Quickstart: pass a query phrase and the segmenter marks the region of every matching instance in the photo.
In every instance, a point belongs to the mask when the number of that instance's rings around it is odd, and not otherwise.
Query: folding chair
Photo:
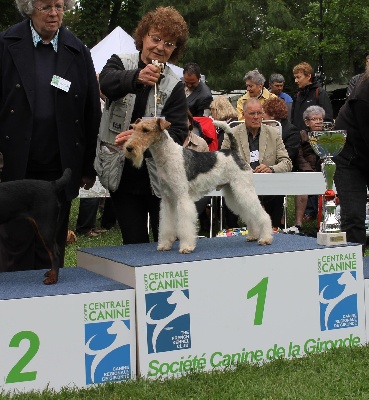
[[[211,196],[211,199],[209,204],[208,205],[210,208],[210,220],[211,218],[210,225],[210,237],[212,237],[213,219],[214,197],[219,197],[217,196]],[[223,196],[219,196],[220,197],[220,210],[219,214],[220,222],[220,230],[224,229],[223,228]],[[233,121],[228,124],[232,128],[240,124],[244,123],[244,121]]]
[[[272,126],[277,128],[281,137],[282,137],[282,126],[280,122],[276,120],[263,120],[262,123],[267,125]],[[284,224],[285,229],[287,229],[287,195],[284,196],[283,205]]]
[[[276,120],[263,120],[262,123],[267,125],[272,126],[277,128],[281,137],[282,137],[282,126],[280,122]],[[287,196],[284,196],[283,204],[283,208],[284,222],[285,229],[287,229]],[[211,197],[211,200],[209,205],[210,207],[210,216],[211,220],[210,225],[210,237],[212,237],[212,230],[213,212],[213,208],[214,204],[213,197]],[[220,202],[220,230],[222,230],[223,214],[223,198],[221,195]],[[233,121],[228,124],[232,128],[244,123],[244,121]]]

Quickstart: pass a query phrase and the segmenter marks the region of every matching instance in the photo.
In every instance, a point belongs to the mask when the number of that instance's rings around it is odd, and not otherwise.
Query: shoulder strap
[[[319,105],[319,94],[321,93],[320,88],[321,87],[316,87],[315,93],[317,105]]]

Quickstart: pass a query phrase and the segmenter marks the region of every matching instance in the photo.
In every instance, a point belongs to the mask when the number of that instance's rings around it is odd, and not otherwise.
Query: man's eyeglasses
[[[172,50],[176,48],[177,47],[174,43],[167,41],[163,41],[164,48],[168,50]],[[162,43],[162,39],[157,36],[148,34],[153,44],[159,44],[161,41]]]
[[[259,117],[265,114],[264,113],[263,111],[259,111],[257,112],[247,112],[247,116],[248,115],[252,117],[258,116]]]
[[[47,14],[52,14],[50,13],[54,10],[58,13],[59,13],[63,14],[66,10],[66,6],[64,5],[57,5],[53,7],[48,5],[47,6],[39,7],[33,6],[34,9],[36,9],[42,13]]]

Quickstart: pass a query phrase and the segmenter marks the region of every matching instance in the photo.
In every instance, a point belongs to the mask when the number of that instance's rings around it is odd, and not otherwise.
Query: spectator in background
[[[369,112],[369,65],[362,77],[354,88],[349,98],[341,108],[335,123],[335,129],[347,131],[347,136],[344,148],[334,159],[336,163],[336,170],[334,178],[336,188],[340,202],[341,229],[347,233],[347,241],[362,244],[364,253],[366,241],[366,232],[365,225],[366,213],[367,193],[369,186],[369,122],[368,118]]]
[[[185,87],[185,92],[187,99],[188,107],[193,117],[200,117],[204,115],[205,110],[209,109],[212,99],[212,94],[209,88],[201,79],[200,66],[196,63],[191,62],[186,64],[185,65],[183,71],[183,80]]]
[[[97,228],[96,225],[97,214],[99,207],[100,201],[99,197],[86,197],[84,198],[80,198],[79,208],[77,220],[76,225],[76,234],[83,235],[90,238],[100,236],[101,233],[107,232],[107,230]]]
[[[245,123],[233,128],[233,133],[238,145],[240,154],[250,165],[254,173],[269,173],[290,172],[292,169],[292,163],[289,157],[281,136],[276,128],[262,124],[263,114],[261,102],[256,98],[247,99],[243,104],[244,110],[243,116]],[[280,227],[283,210],[277,196],[268,195],[270,196],[258,196],[261,202],[266,211],[271,217],[273,227]],[[230,140],[226,134],[222,145],[222,149],[230,149]]]
[[[352,77],[349,82],[348,85],[346,93],[346,98],[348,98],[351,93],[353,90],[353,89],[360,79],[364,74],[362,73],[360,74],[358,74]],[[366,58],[366,63],[365,65],[367,69],[369,66],[369,55],[367,55]]]
[[[282,131],[282,139],[291,161],[293,166],[293,170],[297,171],[297,158],[300,146],[300,134],[296,127],[288,120],[288,114],[287,103],[280,98],[273,98],[264,102],[263,106],[264,116],[264,120],[275,120],[280,122]],[[281,209],[282,210],[284,200],[284,196],[276,196],[276,204],[279,200]],[[283,217],[279,226],[277,227],[284,228],[284,217]]]
[[[219,96],[214,99],[210,105],[211,116],[214,120],[218,120],[227,122],[227,124],[238,120],[237,116],[237,112],[227,97],[223,96]],[[224,129],[216,127],[218,139],[218,149],[221,149],[222,143],[224,139]]]
[[[264,102],[263,107],[264,114],[263,119],[266,120],[275,120],[280,122],[282,130],[282,139],[288,153],[289,157],[292,162],[294,170],[297,170],[297,158],[300,146],[300,134],[298,130],[288,119],[288,110],[286,102],[279,98],[272,98]]]
[[[305,129],[305,122],[303,116],[304,111],[309,107],[313,105],[318,105],[325,110],[325,121],[333,121],[333,109],[327,92],[323,89],[318,81],[314,77],[314,71],[310,64],[305,62],[301,62],[293,68],[294,77],[299,89],[292,107],[292,117],[291,121],[298,129],[300,131]]]
[[[207,143],[201,136],[201,125],[198,124],[196,129],[195,127],[196,123],[189,109],[187,113],[188,117],[188,135],[183,145],[183,147],[199,152],[208,152],[209,148]],[[200,226],[200,230],[204,233],[210,231],[210,214],[207,210],[207,205],[210,201],[210,198],[206,196],[202,198],[195,203],[197,211],[199,218]]]
[[[95,187],[86,192],[87,196],[85,197],[81,197],[81,193],[84,190],[80,190],[80,194],[79,207],[78,215],[76,223],[76,233],[91,238],[96,237],[103,233],[107,232],[108,229],[101,229],[96,226],[97,214],[100,207],[104,210],[102,217],[104,217],[105,212],[105,206],[110,205],[111,201],[110,197],[106,197],[106,202],[104,198],[91,196],[91,194],[89,193],[96,194],[94,191]],[[100,102],[101,110],[103,111],[105,104],[106,97],[101,91],[99,86],[100,96]],[[99,74],[96,74],[97,80],[99,84]],[[111,205],[110,212],[114,212]],[[98,183],[98,178],[97,180],[94,186]],[[114,221],[111,227],[115,225]],[[115,216],[113,216],[114,220],[115,220]]]
[[[238,120],[244,120],[243,114],[244,115],[243,105],[246,100],[250,98],[255,98],[259,100],[262,104],[268,99],[278,97],[270,92],[264,87],[265,79],[263,75],[256,69],[246,73],[244,79],[246,82],[246,93],[237,100],[237,104]]]
[[[288,119],[291,120],[291,116],[293,100],[291,96],[284,92],[283,91],[284,87],[285,79],[282,74],[274,73],[270,75],[269,80],[269,91],[274,94],[278,97],[285,101],[288,111]]]
[[[211,117],[215,120],[225,121],[228,125],[232,122],[238,121],[236,109],[233,106],[228,98],[224,96],[217,96],[213,101],[210,106]],[[225,202],[223,208],[224,221],[225,227],[228,228],[237,227],[238,223],[238,216],[233,213],[227,206]],[[218,138],[218,149],[221,149],[224,138],[225,131],[221,128],[217,127],[216,129]],[[217,207],[222,207],[217,200]]]
[[[64,267],[64,258],[71,202],[78,194],[80,186],[88,190],[93,186],[96,174],[93,165],[101,113],[99,99],[99,91],[90,51],[78,38],[62,25],[64,13],[74,7],[75,0],[53,1],[40,1],[16,0],[17,8],[26,19],[0,34],[0,149],[4,157],[3,181],[32,179],[52,181],[61,177],[66,168],[72,169],[72,178],[65,190],[61,193],[59,218],[56,226],[59,257],[54,263],[59,267]],[[24,219],[18,219],[2,225],[0,229],[0,271],[50,269],[50,258],[30,222]]]
[[[311,131],[322,130],[322,125],[325,115],[325,110],[319,106],[309,106],[304,112],[303,116],[306,127],[304,130],[300,131],[301,141],[298,157],[298,170],[302,172],[313,172],[320,171],[320,158],[316,154],[310,145],[308,133]],[[303,222],[313,220],[317,218],[318,208],[318,196],[314,195],[310,196],[306,195],[295,195],[295,224],[297,234],[300,229],[301,229]]]
[[[201,126],[198,124],[195,130],[195,127],[196,121],[194,121],[193,117],[190,111],[188,109],[187,113],[188,119],[188,134],[184,142],[183,147],[199,152],[205,152],[209,151],[209,148],[207,143],[201,136]]]

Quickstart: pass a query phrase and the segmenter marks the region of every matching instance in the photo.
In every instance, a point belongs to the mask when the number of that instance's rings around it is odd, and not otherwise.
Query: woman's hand
[[[120,133],[116,135],[115,141],[115,145],[119,146],[122,149],[124,146],[126,142],[132,134],[133,133],[133,129],[126,131]]]
[[[152,64],[148,64],[145,68],[141,70],[139,74],[137,79],[138,83],[145,85],[152,86],[154,86],[158,81],[160,77],[160,68],[157,66]]]

